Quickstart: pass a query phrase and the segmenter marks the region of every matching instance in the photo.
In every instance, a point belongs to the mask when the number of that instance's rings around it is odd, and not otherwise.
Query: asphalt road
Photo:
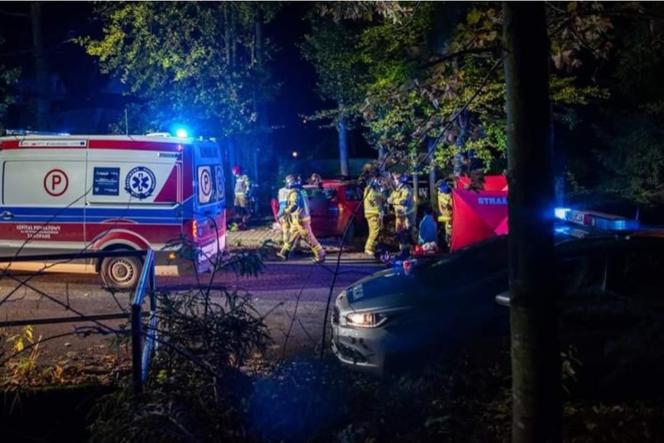
[[[264,271],[257,277],[237,277],[232,271],[214,275],[213,286],[245,291],[250,295],[253,306],[264,316],[273,341],[268,354],[273,357],[313,351],[319,346],[323,325],[324,314],[333,279],[336,257],[331,255],[326,265],[316,265],[307,258],[299,258],[286,263],[266,262]],[[52,273],[34,277],[28,274],[16,274],[11,278],[7,276],[0,278],[0,321],[25,319],[129,312],[130,294],[112,294],[102,288],[100,279],[97,275]],[[72,333],[76,327],[95,324],[87,322],[33,326],[33,338],[41,337],[40,358],[42,362],[57,361],[85,358],[91,354],[115,353],[125,357],[127,350],[111,345],[108,336],[93,334],[84,338],[74,335],[67,335],[51,341],[50,337]],[[332,293],[333,298],[344,288],[361,278],[383,268],[379,265],[369,262],[357,254],[344,254]],[[159,288],[188,288],[198,283],[206,285],[210,283],[210,274],[202,274],[199,281],[192,275],[177,277],[158,277],[157,284]],[[106,320],[99,323],[115,328],[125,320]],[[9,335],[19,333],[21,328],[4,328]],[[27,280],[27,285],[20,285],[15,279]]]

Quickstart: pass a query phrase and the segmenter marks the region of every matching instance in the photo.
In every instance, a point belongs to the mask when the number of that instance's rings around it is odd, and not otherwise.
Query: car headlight
[[[383,324],[387,319],[385,315],[377,313],[352,313],[347,315],[346,316],[347,324],[351,326],[367,328],[372,328],[377,327]]]

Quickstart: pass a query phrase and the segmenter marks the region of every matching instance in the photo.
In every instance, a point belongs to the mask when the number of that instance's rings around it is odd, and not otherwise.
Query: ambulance
[[[79,135],[42,135],[0,136],[0,252],[3,256],[88,251],[155,250],[158,265],[168,265],[180,251],[186,251],[198,271],[205,271],[225,249],[225,219],[224,178],[219,147],[212,141],[173,137],[163,134],[143,136]],[[141,267],[140,260],[132,256],[115,256],[85,264],[86,269],[98,272],[107,286],[119,289],[130,289],[137,283]],[[176,273],[184,268],[175,260]]]

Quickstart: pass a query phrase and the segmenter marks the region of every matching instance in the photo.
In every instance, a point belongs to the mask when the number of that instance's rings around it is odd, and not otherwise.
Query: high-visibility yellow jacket
[[[371,186],[367,186],[364,191],[363,199],[364,211],[364,215],[370,215],[379,214],[383,212],[383,208],[385,201],[385,197],[381,191]]]
[[[451,194],[448,193],[438,192],[437,201],[438,210],[440,214],[437,221],[446,222],[451,220]]]
[[[278,194],[278,202],[279,206],[278,217],[282,217],[284,214],[285,209],[288,203],[288,196],[291,190],[285,187],[283,187],[279,189]]]
[[[243,174],[237,177],[235,184],[234,193],[237,195],[245,195],[249,193],[251,185],[250,181],[248,176]]]
[[[393,191],[388,199],[388,203],[392,205],[397,216],[406,216],[412,214],[414,211],[414,205],[413,190],[407,185],[403,184]]]
[[[284,210],[284,213],[290,215],[297,220],[302,221],[310,220],[310,213],[307,198],[305,192],[299,189],[291,189],[287,198],[287,204]]]

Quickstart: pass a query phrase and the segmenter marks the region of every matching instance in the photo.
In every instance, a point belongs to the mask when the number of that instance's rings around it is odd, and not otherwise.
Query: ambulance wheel
[[[128,290],[134,288],[138,281],[142,267],[139,259],[135,257],[125,256],[107,257],[102,262],[100,272],[102,280],[107,287],[119,290]]]

